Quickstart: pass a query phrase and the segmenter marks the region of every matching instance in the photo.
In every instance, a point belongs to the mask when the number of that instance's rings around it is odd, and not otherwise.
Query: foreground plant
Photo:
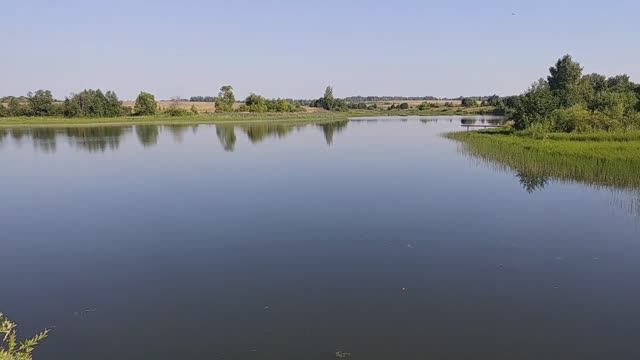
[[[31,338],[18,343],[15,329],[17,325],[9,320],[4,314],[0,313],[0,336],[3,336],[0,340],[0,360],[31,360],[34,348],[42,342],[48,335],[49,331],[48,328]]]

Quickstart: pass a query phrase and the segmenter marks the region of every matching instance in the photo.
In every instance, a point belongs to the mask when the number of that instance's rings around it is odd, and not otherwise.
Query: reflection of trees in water
[[[519,172],[515,175],[518,177],[519,181],[522,186],[528,193],[532,193],[539,190],[543,190],[546,185],[547,185],[549,181],[547,177],[539,174],[527,173],[523,172]]]
[[[266,138],[270,136],[277,136],[278,138],[282,138],[289,134],[296,126],[292,125],[272,124],[254,124],[250,125],[241,125],[240,127],[246,134],[252,143],[256,144],[262,141]]]
[[[236,128],[244,132],[253,144],[257,144],[269,137],[284,138],[295,130],[309,126],[311,124],[275,124],[264,123],[260,124],[237,125],[225,124],[216,124],[216,134],[225,151],[235,151],[236,136],[235,132]],[[330,145],[333,141],[334,135],[342,131],[347,127],[349,120],[319,124],[316,125],[322,129],[326,142]]]
[[[527,149],[521,149],[509,147],[501,148],[494,145],[487,146],[483,143],[473,144],[460,143],[457,150],[480,166],[485,166],[493,170],[515,175],[524,190],[530,193],[543,190],[553,182],[570,183],[579,183],[597,190],[608,190],[613,194],[611,204],[623,210],[630,215],[640,217],[640,161],[627,160],[607,160],[575,158],[556,154],[534,153]]]
[[[135,128],[136,134],[141,144],[145,147],[149,147],[157,144],[158,139],[159,135],[159,126],[153,125],[136,125]]]
[[[31,136],[33,141],[34,147],[41,150],[45,152],[56,152],[56,130],[52,128],[39,128],[35,127],[28,130]]]
[[[476,118],[462,118],[461,121],[462,124],[465,125],[471,125],[476,124],[477,120]]]
[[[8,130],[4,129],[5,128],[0,128],[0,145],[4,140],[4,138],[8,136],[9,133]]]
[[[103,152],[107,149],[114,150],[118,149],[121,140],[124,134],[130,131],[132,127],[111,126],[95,127],[75,127],[65,128],[64,132],[68,139],[70,144],[89,151],[99,151]]]
[[[183,140],[185,132],[189,129],[194,127],[190,125],[179,125],[173,124],[171,125],[165,125],[164,128],[168,130],[171,134],[175,142],[181,143]]]
[[[12,138],[16,140],[21,140],[27,133],[27,129],[23,128],[11,128],[9,131]]]
[[[322,130],[324,134],[327,145],[332,145],[333,141],[334,134],[342,132],[347,127],[349,120],[343,120],[345,121],[340,121],[327,123],[318,125]]]
[[[234,127],[233,125],[220,124],[215,125],[216,129],[216,134],[219,140],[225,151],[233,152],[235,148],[236,138]]]

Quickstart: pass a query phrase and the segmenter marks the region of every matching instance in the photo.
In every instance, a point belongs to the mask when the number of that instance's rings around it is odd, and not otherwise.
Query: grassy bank
[[[237,112],[227,113],[218,113],[178,116],[163,115],[98,118],[71,118],[47,116],[39,117],[12,117],[0,118],[0,126],[72,126],[95,125],[134,125],[138,124],[161,125],[181,124],[188,125],[198,124],[235,123],[278,122],[328,122],[345,120],[352,117],[395,115],[399,116],[420,115],[424,116],[445,115],[468,115],[490,113],[494,110],[490,107],[463,108],[459,107],[451,108],[435,108],[424,111],[410,110],[377,111],[365,110],[356,110],[341,112],[331,112],[327,111],[290,113],[241,113]]]
[[[461,142],[460,150],[465,154],[478,159],[487,164],[515,171],[525,187],[529,190],[542,186],[550,179],[581,182],[593,185],[640,189],[640,131],[630,131],[617,133],[597,132],[585,134],[575,134],[555,133],[545,134],[539,138],[535,138],[530,134],[497,130],[448,133],[446,137]]]

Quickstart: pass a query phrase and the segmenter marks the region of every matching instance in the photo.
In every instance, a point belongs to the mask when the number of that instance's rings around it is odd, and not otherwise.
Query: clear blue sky
[[[124,1],[32,0],[27,1],[4,1],[0,10],[1,56],[0,96],[23,94],[39,88],[50,89],[60,98],[85,88],[114,89],[123,100],[133,98],[141,90],[150,91],[162,99],[174,96],[214,95],[222,84],[233,84],[238,98],[254,92],[270,97],[320,97],[327,83],[334,86],[336,96],[363,95],[432,95],[442,97],[491,94],[506,95],[523,92],[535,79],[546,75],[548,67],[560,56],[570,52],[588,71],[608,74],[628,73],[636,83],[640,80],[640,1],[492,1],[427,1],[423,0],[367,1],[328,0],[322,1],[267,0],[221,1]]]

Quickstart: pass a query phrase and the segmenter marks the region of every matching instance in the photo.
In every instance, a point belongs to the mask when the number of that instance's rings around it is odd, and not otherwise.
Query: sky
[[[639,1],[548,1],[469,1],[396,0],[392,1],[328,0],[320,1],[286,0],[200,1],[40,0],[20,1],[0,0],[0,70],[0,96],[19,95],[38,89],[50,89],[58,99],[87,88],[116,91],[121,99],[133,99],[141,90],[153,93],[160,99],[201,95],[214,96],[222,85],[231,84],[239,99],[253,92],[269,97],[316,98],[321,96],[326,85],[333,85],[335,96],[380,95],[455,97],[462,96],[520,94],[537,79],[547,75],[549,66],[567,52],[581,63],[586,73],[596,72],[608,75],[626,73],[636,82],[640,82],[640,23],[636,20],[640,10]]]

